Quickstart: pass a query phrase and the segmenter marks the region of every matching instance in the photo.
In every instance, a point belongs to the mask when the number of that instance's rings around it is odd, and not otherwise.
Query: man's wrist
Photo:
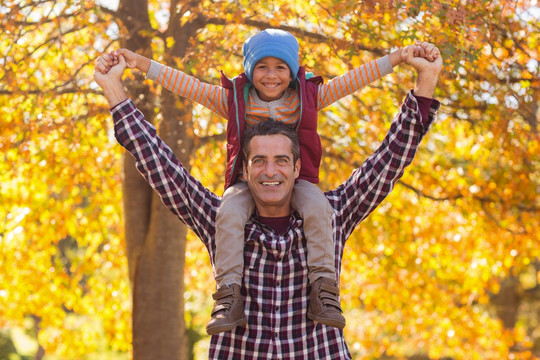
[[[104,95],[108,101],[111,108],[115,106],[128,98],[126,93],[121,82],[110,84],[103,88]]]
[[[415,95],[424,97],[429,98],[433,98],[434,92],[437,84],[438,78],[438,74],[428,71],[423,72],[418,72],[418,76],[414,90]]]

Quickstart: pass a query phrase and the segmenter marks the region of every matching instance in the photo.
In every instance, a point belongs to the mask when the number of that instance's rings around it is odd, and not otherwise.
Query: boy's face
[[[292,79],[291,71],[286,63],[280,59],[273,57],[265,57],[256,64],[253,71],[253,84],[258,92],[259,97],[264,101],[273,101],[280,98],[289,85]]]

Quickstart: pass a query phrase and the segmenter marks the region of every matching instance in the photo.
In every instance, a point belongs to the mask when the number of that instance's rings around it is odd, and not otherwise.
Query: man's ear
[[[242,166],[243,172],[242,170],[243,175],[242,176],[245,181],[245,175],[247,174],[247,170],[246,161],[244,161],[246,160],[242,161]]]
[[[301,161],[299,157],[296,162],[294,167],[295,175],[295,179],[299,177],[299,174],[301,166]]]

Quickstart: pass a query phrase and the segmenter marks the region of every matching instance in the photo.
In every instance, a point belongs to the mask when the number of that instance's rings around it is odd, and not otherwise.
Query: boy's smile
[[[269,102],[280,99],[285,91],[288,87],[292,79],[291,71],[286,63],[280,59],[273,57],[265,57],[257,63],[253,71],[253,84],[256,89],[261,100]]]

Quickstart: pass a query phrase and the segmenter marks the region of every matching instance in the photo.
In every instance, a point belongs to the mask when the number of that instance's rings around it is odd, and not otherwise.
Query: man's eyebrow
[[[289,160],[291,159],[291,156],[287,154],[279,154],[272,157],[276,159],[281,159],[285,158]],[[249,160],[262,159],[268,159],[268,156],[264,155],[255,155]]]
[[[276,158],[281,158],[279,159],[283,158],[290,159],[292,158],[287,154],[283,154],[281,155],[277,155],[273,157]]]

